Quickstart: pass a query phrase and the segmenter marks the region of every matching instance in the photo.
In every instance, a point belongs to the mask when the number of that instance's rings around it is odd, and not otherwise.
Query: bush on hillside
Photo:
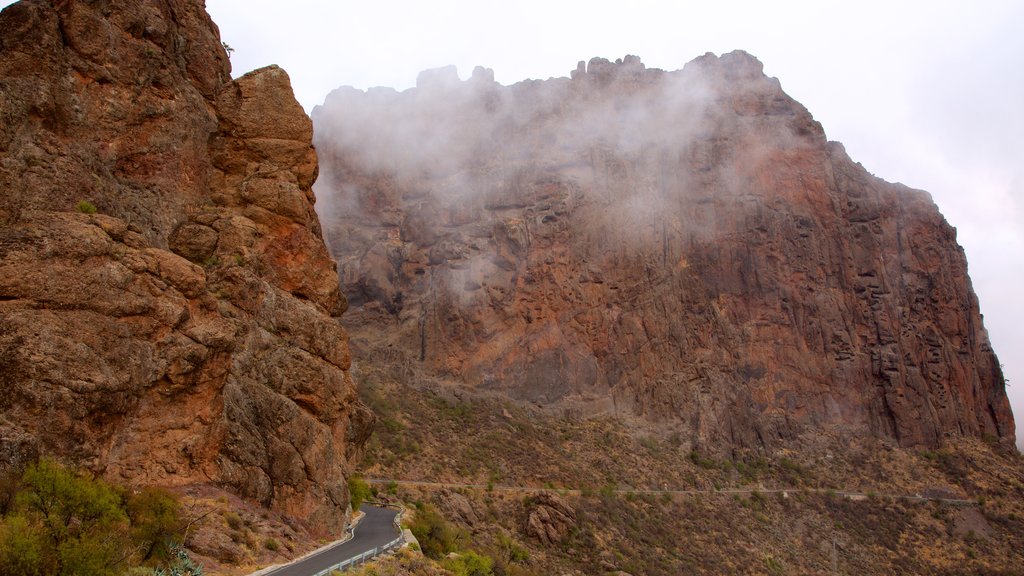
[[[348,487],[350,495],[350,500],[353,511],[357,511],[363,502],[365,502],[372,498],[372,491],[367,482],[357,475],[353,475],[348,478]]]
[[[53,461],[42,459],[26,468],[13,491],[12,503],[0,521],[0,574],[16,576],[69,575],[86,574],[100,576],[123,574],[135,565],[156,568],[177,562],[175,551],[181,539],[181,524],[177,500],[172,494],[163,490],[148,488],[131,493],[86,473],[69,469]]]

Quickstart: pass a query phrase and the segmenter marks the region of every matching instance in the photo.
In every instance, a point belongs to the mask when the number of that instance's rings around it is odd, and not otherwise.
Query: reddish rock
[[[563,543],[570,534],[572,529],[576,527],[577,518],[576,511],[560,497],[552,493],[545,492],[540,494],[527,504],[527,520],[525,528],[526,535],[535,538],[545,545],[549,546]]]
[[[372,416],[355,398],[346,333],[336,320],[345,308],[334,264],[322,242],[311,186],[318,171],[310,121],[294,98],[287,75],[275,66],[255,71],[233,82],[218,32],[198,0],[108,3],[34,1],[17,2],[0,13],[0,87],[4,102],[0,124],[0,280],[0,381],[3,385],[0,453],[44,452],[125,483],[174,486],[210,482],[309,523],[314,530],[337,532],[347,519],[348,498],[345,481],[368,434]],[[75,212],[80,200],[96,205],[96,215]]]
[[[773,447],[823,432],[884,437],[906,446],[939,444],[947,436],[990,435],[1012,442],[1015,429],[997,359],[991,350],[957,239],[927,193],[877,179],[848,158],[840,144],[827,142],[822,127],[744,52],[704,55],[675,73],[645,68],[634,56],[617,63],[595,58],[566,77],[500,87],[443,75],[444,90],[417,88],[402,93],[338,89],[313,114],[324,175],[318,183],[328,241],[340,264],[343,289],[355,308],[349,319],[358,341],[399,349],[436,374],[541,404],[631,416],[676,429],[691,445]]]

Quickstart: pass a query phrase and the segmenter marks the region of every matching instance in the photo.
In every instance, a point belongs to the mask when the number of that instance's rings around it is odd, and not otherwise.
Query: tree
[[[16,516],[8,521],[21,523],[21,517],[33,532],[38,531],[44,544],[40,553],[41,563],[51,565],[52,569],[45,572],[63,575],[87,574],[99,576],[116,573],[115,566],[126,559],[121,551],[128,548],[125,536],[127,518],[121,506],[121,498],[117,491],[107,483],[85,474],[77,474],[50,460],[42,459],[27,468],[22,478],[22,487],[15,496]],[[20,536],[10,534],[0,546],[16,547],[22,561],[36,549],[20,542]]]
[[[182,528],[178,501],[172,493],[158,488],[145,488],[131,492],[112,485],[87,473],[68,469],[50,460],[42,459],[26,468],[13,495],[13,502],[0,521],[0,576],[112,576],[123,573],[133,566],[146,565],[160,573],[165,566],[170,574],[197,576],[201,571],[180,547]]]
[[[41,531],[24,517],[19,515],[12,515],[5,518],[0,524],[0,574],[12,576],[42,576],[45,569],[51,566],[53,558],[44,558],[47,543]]]

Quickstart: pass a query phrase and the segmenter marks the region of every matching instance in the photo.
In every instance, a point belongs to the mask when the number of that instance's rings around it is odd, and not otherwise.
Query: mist
[[[493,66],[501,83],[563,75],[581,55],[637,53],[650,65],[671,69],[704,50],[720,52],[743,48],[763,59],[770,74],[782,79],[789,93],[812,110],[834,140],[842,141],[852,156],[875,175],[932,192],[945,217],[958,229],[994,346],[1006,364],[1015,405],[1024,407],[1024,387],[1011,384],[1024,379],[1018,353],[1024,344],[1017,327],[1024,318],[1015,293],[1024,276],[1024,249],[1020,133],[1024,126],[1020,107],[1024,86],[1016,69],[1024,40],[1017,30],[1024,6],[1012,1],[901,3],[870,1],[854,5],[800,2],[691,4],[640,2],[627,10],[615,5],[528,2],[511,5],[456,1],[439,5],[397,2],[351,5],[308,0],[256,8],[238,0],[209,0],[207,4],[228,43],[237,49],[232,59],[236,75],[276,62],[290,73],[299,101],[309,111],[338,85],[410,87],[420,70],[455,63],[466,73],[479,63]]]
[[[454,67],[427,70],[408,90],[339,88],[312,112],[322,171],[315,188],[326,238],[352,306],[347,322],[354,328],[354,342],[384,344],[465,385],[502,390],[516,398],[592,414],[611,413],[673,423],[698,442],[714,442],[714,436],[752,434],[740,444],[794,438],[820,414],[792,412],[799,395],[829,408],[829,426],[932,443],[960,419],[983,415],[963,428],[996,432],[974,389],[991,385],[994,358],[979,347],[969,364],[907,333],[896,337],[905,348],[946,355],[967,380],[949,383],[908,364],[895,381],[877,372],[875,355],[893,353],[894,318],[871,301],[883,293],[890,306],[909,307],[912,287],[887,285],[905,274],[900,266],[934,266],[926,262],[902,263],[891,258],[919,227],[947,262],[921,279],[953,301],[970,301],[964,261],[947,239],[952,232],[927,194],[875,180],[826,139],[823,127],[745,52],[701,56],[675,72],[647,68],[636,56],[581,62],[568,76],[501,86],[490,69],[478,67],[463,81]],[[926,388],[940,400],[935,421],[921,425],[912,418],[889,425],[872,419],[875,390],[867,384],[880,379],[887,395]],[[971,324],[944,325],[941,308],[914,311],[923,333],[942,325],[950,347],[986,336],[968,334]],[[863,223],[894,212],[913,214],[905,225],[889,215],[867,229]],[[823,385],[822,374],[836,375],[849,385]],[[744,406],[762,405],[753,415]]]
[[[350,87],[335,89],[313,112],[316,147],[324,158],[322,176],[317,184],[318,208],[327,223],[340,219],[380,225],[401,225],[396,219],[400,203],[415,196],[413,204],[421,208],[442,210],[427,224],[431,236],[444,235],[445,229],[457,224],[461,212],[525,207],[523,184],[541,175],[599,192],[593,199],[608,205],[601,211],[612,227],[665,213],[668,199],[700,194],[701,185],[665,181],[663,173],[683,157],[699,162],[734,194],[743,186],[737,171],[717,170],[718,154],[725,149],[712,141],[723,122],[736,122],[735,118],[714,115],[714,101],[728,97],[723,79],[708,72],[699,60],[676,73],[647,68],[633,55],[613,63],[600,57],[579,65],[571,76],[541,81],[528,80],[505,88],[494,81],[493,71],[479,67],[464,81],[453,66],[421,72],[415,88],[400,92],[387,88],[360,90]],[[741,151],[748,173],[756,172],[769,148],[774,153],[806,144],[784,132],[773,133],[770,147],[755,141]],[[761,64],[748,55],[724,56],[754,67],[750,91],[778,90],[778,82],[760,77]],[[688,222],[690,234],[709,232],[701,221]],[[367,175],[382,176],[389,190],[380,190],[381,182]],[[690,177],[673,168],[672,178]],[[636,187],[632,177],[647,179]],[[379,188],[368,192],[366,184]]]

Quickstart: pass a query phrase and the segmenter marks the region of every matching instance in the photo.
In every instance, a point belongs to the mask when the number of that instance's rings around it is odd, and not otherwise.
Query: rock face
[[[552,493],[541,493],[531,502],[527,506],[527,519],[525,527],[525,532],[527,536],[535,538],[546,546],[561,544],[570,534],[572,529],[576,527],[577,517],[575,509],[558,496]]]
[[[678,72],[648,69],[636,58],[592,60],[564,78],[499,86],[483,68],[463,83],[449,69],[420,75],[417,88],[406,91],[338,89],[313,114],[323,173],[317,185],[328,243],[339,261],[343,287],[355,311],[350,316],[356,339],[371,348],[405,351],[405,361],[477,387],[501,390],[516,398],[585,414],[612,413],[676,430],[692,446],[770,448],[824,432],[888,437],[905,446],[937,444],[950,435],[990,435],[1012,442],[1014,426],[997,360],[990,347],[955,234],[926,193],[880,180],[849,159],[841,145],[826,140],[822,127],[744,52],[700,57]]]
[[[212,483],[309,522],[314,529],[335,531],[345,523],[348,498],[345,477],[369,432],[372,415],[355,399],[346,334],[336,319],[346,308],[333,263],[322,241],[311,187],[318,174],[310,121],[294,98],[286,72],[270,66],[233,81],[218,31],[199,0],[157,0],[145,2],[50,2],[25,0],[0,13],[0,295],[0,446],[3,452],[52,454],[128,483],[169,485]]]

